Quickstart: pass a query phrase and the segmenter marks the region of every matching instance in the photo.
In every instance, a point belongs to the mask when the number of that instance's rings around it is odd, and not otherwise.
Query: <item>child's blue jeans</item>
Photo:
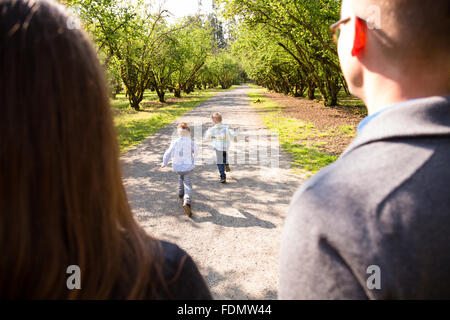
[[[217,164],[221,179],[226,179],[225,166],[226,165],[228,164],[227,159],[227,151],[223,151],[215,150],[216,152]]]
[[[189,204],[191,203],[192,183],[191,179],[192,171],[187,171],[189,172],[177,172],[179,176],[179,196],[183,196],[184,198],[184,204]]]

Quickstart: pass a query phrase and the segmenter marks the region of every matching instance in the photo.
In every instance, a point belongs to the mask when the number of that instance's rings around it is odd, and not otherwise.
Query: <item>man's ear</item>
[[[361,19],[357,17],[356,16],[355,27],[355,33],[353,46],[351,54],[355,57],[361,55],[366,45],[367,33],[367,26],[365,22]]]

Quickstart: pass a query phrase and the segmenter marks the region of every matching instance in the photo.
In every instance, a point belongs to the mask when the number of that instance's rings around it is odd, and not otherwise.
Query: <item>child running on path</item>
[[[232,129],[222,123],[222,116],[218,111],[212,115],[212,120],[214,124],[213,128],[208,129],[206,133],[206,139],[212,139],[212,143],[216,153],[217,163],[218,168],[220,175],[220,183],[226,183],[226,172],[231,172],[229,165],[227,156],[227,152],[229,148],[230,144],[230,138],[234,137],[235,142],[237,139],[236,135]]]
[[[187,123],[181,122],[177,128],[178,138],[172,142],[170,146],[165,153],[163,157],[163,162],[160,168],[163,168],[167,166],[170,159],[173,158],[172,163],[173,170],[179,175],[179,188],[178,195],[180,199],[184,199],[183,203],[183,207],[186,213],[189,217],[192,215],[191,206],[192,183],[191,179],[193,170],[195,165],[194,162],[194,158],[198,153],[198,149],[195,143],[191,140],[190,133],[190,129]]]

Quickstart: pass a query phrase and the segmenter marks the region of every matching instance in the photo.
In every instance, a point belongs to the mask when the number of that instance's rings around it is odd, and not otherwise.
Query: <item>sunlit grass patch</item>
[[[251,86],[253,90],[248,93],[249,97],[252,101],[252,104],[262,111],[261,115],[264,123],[268,129],[278,133],[280,144],[285,152],[287,152],[292,158],[292,165],[295,171],[314,173],[331,163],[337,160],[338,156],[325,153],[319,150],[319,147],[327,143],[316,139],[323,137],[329,136],[330,132],[321,132],[315,128],[313,123],[307,122],[294,118],[288,118],[283,116],[280,107],[269,99],[263,98],[262,94],[265,90],[255,86]]]
[[[356,135],[356,131],[354,127],[352,126],[340,126],[339,128],[339,132],[348,136],[349,137],[355,137]]]

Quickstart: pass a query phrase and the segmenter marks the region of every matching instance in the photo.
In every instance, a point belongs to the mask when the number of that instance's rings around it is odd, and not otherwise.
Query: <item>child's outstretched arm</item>
[[[232,137],[234,140],[234,142],[237,142],[237,134],[233,129],[229,128],[228,129],[228,133],[231,139]]]
[[[211,128],[207,130],[204,137],[206,137],[204,138],[208,140],[212,139]]]
[[[163,159],[163,163],[161,164],[161,168],[165,167],[167,166],[170,159],[172,157],[175,145],[175,144],[173,141],[170,146],[166,151],[164,154]]]

